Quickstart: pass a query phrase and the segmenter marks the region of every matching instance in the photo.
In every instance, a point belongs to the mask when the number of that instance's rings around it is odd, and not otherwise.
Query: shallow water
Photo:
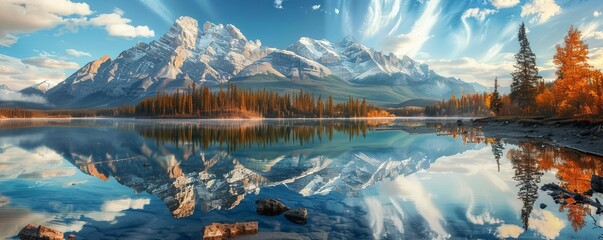
[[[559,205],[539,187],[546,183],[556,183],[572,191],[584,192],[590,188],[590,175],[603,173],[603,158],[535,142],[522,142],[506,139],[485,139],[479,130],[468,125],[457,126],[456,120],[397,119],[393,120],[246,120],[242,121],[74,119],[70,120],[0,120],[0,238],[13,238],[27,223],[47,225],[83,239],[200,239],[203,226],[215,222],[259,221],[260,233],[256,238],[329,239],[440,239],[444,238],[494,239],[499,237],[596,239],[603,234],[602,218],[591,207],[571,204]],[[278,198],[291,207],[304,207],[309,209],[308,225],[296,225],[282,216],[272,217],[258,216],[255,211],[255,201],[265,197]],[[541,202],[548,206],[541,210]]]

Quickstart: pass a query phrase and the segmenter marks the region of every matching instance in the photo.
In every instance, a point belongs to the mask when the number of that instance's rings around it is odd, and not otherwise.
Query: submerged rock
[[[229,224],[213,223],[205,227],[202,240],[216,240],[227,239],[239,236],[245,235],[258,234],[258,222],[256,221],[254,222],[244,222]]]
[[[54,229],[41,225],[37,227],[31,224],[26,225],[18,234],[19,239],[24,240],[41,240],[39,239],[48,240],[64,240],[63,232]]]
[[[293,209],[286,212],[285,212],[284,216],[290,221],[299,224],[306,224],[308,215],[307,210],[306,208],[299,208],[297,209]]]
[[[591,180],[591,187],[594,192],[596,192],[603,193],[603,177],[595,175],[592,175]]]
[[[279,215],[284,212],[290,209],[290,208],[285,205],[278,200],[276,199],[261,199],[256,201],[256,205],[257,207],[256,212],[261,215],[270,216],[274,216]]]

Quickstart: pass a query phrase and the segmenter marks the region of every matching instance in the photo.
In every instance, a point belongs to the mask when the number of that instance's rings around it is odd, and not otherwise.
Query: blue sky
[[[234,24],[250,39],[260,39],[265,46],[283,48],[303,36],[336,42],[349,35],[369,47],[399,55],[408,55],[415,59],[428,64],[441,75],[461,78],[466,81],[490,84],[495,76],[501,78],[503,84],[508,84],[513,62],[513,54],[519,49],[516,38],[518,26],[522,21],[526,23],[533,49],[537,55],[542,75],[549,80],[554,79],[554,66],[551,61],[555,48],[572,24],[582,30],[591,50],[591,64],[598,68],[603,68],[603,1],[599,0],[382,0],[365,1],[345,0],[210,0],[182,1],[152,0],[136,0],[128,1],[106,0],[79,1],[73,0],[3,0],[0,5],[0,83],[17,90],[45,80],[58,83],[88,62],[106,55],[117,57],[121,51],[133,46],[139,41],[149,42],[158,38],[167,31],[178,16],[190,16],[202,22],[226,23]]]

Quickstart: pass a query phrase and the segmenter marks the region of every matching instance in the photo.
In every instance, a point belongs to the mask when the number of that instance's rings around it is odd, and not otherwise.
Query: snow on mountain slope
[[[44,93],[44,97],[57,106],[66,107],[107,107],[128,104],[135,104],[143,98],[154,95],[158,92],[168,92],[186,88],[193,83],[215,85],[221,84],[236,78],[240,82],[251,79],[244,84],[253,85],[267,75],[276,76],[273,80],[282,80],[303,81],[304,87],[309,87],[316,90],[325,89],[326,81],[315,81],[319,79],[337,79],[346,85],[336,89],[329,85],[328,91],[316,94],[340,94],[335,98],[342,98],[352,95],[383,103],[398,103],[411,98],[422,98],[439,99],[446,98],[453,94],[469,93],[484,90],[480,85],[466,83],[454,78],[443,77],[431,70],[426,64],[421,64],[406,56],[399,58],[392,54],[385,54],[369,48],[350,38],[346,38],[337,43],[303,37],[284,50],[264,47],[259,40],[250,41],[233,25],[225,25],[208,22],[201,25],[195,19],[188,17],[179,17],[165,35],[149,43],[139,42],[133,47],[124,51],[114,59],[106,56],[87,64],[56,86]],[[367,96],[358,95],[357,87],[362,87]],[[297,91],[300,86],[290,86]],[[288,87],[281,84],[281,91]],[[374,95],[379,91],[381,96]]]
[[[330,69],[314,61],[295,54],[294,52],[283,50],[276,50],[265,57],[255,62],[248,66],[236,76],[239,77],[246,77],[261,74],[274,74],[280,77],[285,77],[294,80],[300,80],[307,79],[308,76],[323,77],[331,75]]]
[[[29,94],[40,95],[40,96],[45,94],[49,89],[53,87],[53,84],[47,81],[43,81],[39,83],[38,83],[26,88],[19,91],[20,92],[24,94]]]
[[[178,88],[183,89],[193,82],[222,83],[227,81],[254,61],[267,55],[269,50],[261,46],[261,42],[247,40],[237,28],[232,25],[218,25],[208,22],[204,23],[202,32],[200,32],[197,20],[189,17],[179,17],[168,32],[159,39],[150,43],[139,43],[135,46],[121,53],[116,59],[112,59],[107,56],[87,64],[60,84],[48,91],[46,97],[53,102],[60,104],[75,104],[79,101],[96,101],[92,98],[111,99],[128,98],[138,100],[146,96],[152,95],[159,91],[172,91]]]

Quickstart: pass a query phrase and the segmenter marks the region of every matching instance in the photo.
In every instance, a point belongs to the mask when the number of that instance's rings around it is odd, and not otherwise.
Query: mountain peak
[[[247,41],[246,37],[244,36],[238,28],[231,24],[227,24],[226,27],[226,29],[232,38]]]
[[[198,21],[195,19],[191,17],[186,16],[182,16],[175,20],[174,26],[175,25],[178,25],[184,28],[198,28]]]
[[[354,38],[350,36],[346,36],[343,40],[338,43],[339,46],[343,47],[347,47],[353,44],[357,43],[357,42]]]
[[[212,29],[217,26],[213,23],[209,21],[206,21],[203,25],[203,33],[205,33],[211,29]]]
[[[8,87],[8,86],[4,84],[0,84],[0,90],[11,91],[12,91],[12,89]]]

